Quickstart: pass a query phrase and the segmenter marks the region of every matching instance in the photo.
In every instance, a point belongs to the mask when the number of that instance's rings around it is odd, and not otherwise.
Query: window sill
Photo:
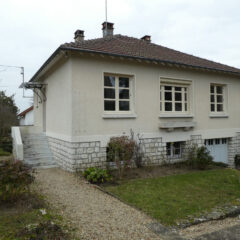
[[[209,116],[211,118],[227,118],[230,116],[228,114],[224,113],[216,114],[218,113],[210,113]]]
[[[192,114],[178,114],[172,113],[174,114],[161,114],[160,113],[159,118],[192,118],[195,116]]]
[[[102,118],[105,119],[130,119],[135,118],[138,116],[134,113],[124,114],[116,114],[118,113],[114,114],[108,114],[106,113],[102,115]]]

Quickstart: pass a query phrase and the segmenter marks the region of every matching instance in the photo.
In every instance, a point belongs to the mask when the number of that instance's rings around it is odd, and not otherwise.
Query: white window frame
[[[167,144],[166,142],[166,147],[167,157],[170,158],[182,158],[183,146],[184,143],[182,142],[168,142]],[[180,145],[179,149],[180,153],[179,154],[175,154],[175,150],[174,143],[179,143]],[[170,155],[168,155],[168,152],[167,145],[170,144]]]
[[[193,117],[192,110],[192,104],[193,106],[192,99],[192,82],[191,80],[187,80],[166,78],[160,78],[159,104],[160,116],[158,117]],[[173,87],[172,94],[172,101],[166,101],[164,98],[164,86],[171,86]],[[181,101],[175,101],[175,87],[181,87],[182,99]],[[172,111],[165,111],[165,102],[172,102]],[[175,103],[177,102],[181,102],[182,104],[182,111],[175,111]],[[183,90],[186,87],[187,101],[185,101],[185,94]],[[185,112],[185,102],[187,105],[187,109]]]
[[[211,116],[217,115],[228,116],[226,115],[227,109],[227,89],[226,85],[222,84],[212,83],[210,83],[210,89],[209,87],[210,97],[210,110]],[[222,103],[218,103],[217,100],[217,96],[222,96],[223,99]],[[223,110],[221,111],[217,111],[217,105],[220,104],[223,106]],[[218,94],[216,90],[218,86],[222,88],[222,94]],[[214,88],[214,93],[211,92],[211,87],[213,86]],[[214,105],[214,111],[212,111],[211,106],[213,103]],[[211,96],[214,96],[214,101],[212,102]]]
[[[133,95],[134,87],[134,77],[133,75],[129,75],[112,73],[108,73],[104,72],[103,75],[103,112],[104,110],[103,118],[116,118],[120,117],[127,118],[135,118],[136,116],[136,114],[134,112],[134,105],[133,101],[134,99]],[[129,101],[129,110],[127,111],[120,111],[119,108],[119,101],[121,101],[121,99],[119,97],[119,89],[129,89],[129,100],[126,99],[122,99],[122,101]],[[104,77],[107,76],[111,76],[115,77],[115,87],[105,87],[104,81]],[[106,88],[110,88],[115,89],[115,99],[108,99],[104,97],[104,89]],[[104,109],[104,104],[105,100],[110,100],[115,101],[115,110],[113,111],[108,111]],[[119,87],[119,79],[120,77],[124,77],[129,78],[129,88],[125,88]]]

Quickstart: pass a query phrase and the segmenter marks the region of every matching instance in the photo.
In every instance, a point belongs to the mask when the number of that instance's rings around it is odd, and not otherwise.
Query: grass
[[[37,240],[65,240],[72,239],[70,237],[69,228],[63,224],[63,220],[62,217],[54,213],[45,203],[38,195],[34,195],[34,197],[21,200],[14,204],[8,204],[0,203],[0,240],[24,240],[28,239]],[[45,213],[40,212],[44,209]]]
[[[186,219],[190,216],[198,216],[203,212],[208,211],[217,206],[221,206],[225,204],[236,204],[240,205],[239,198],[240,200],[240,171],[229,169],[219,169],[217,170],[212,170],[175,175],[164,177],[124,181],[119,185],[106,187],[106,190],[117,196],[124,201],[142,210],[162,223],[168,225],[173,225],[182,220]]]

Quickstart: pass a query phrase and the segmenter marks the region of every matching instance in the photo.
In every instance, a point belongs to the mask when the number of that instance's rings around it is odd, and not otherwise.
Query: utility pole
[[[11,68],[16,68],[21,70],[20,74],[22,75],[22,79],[23,89],[23,98],[34,98],[31,96],[25,96],[24,85],[24,67],[23,66],[19,66],[7,65],[1,65],[0,63],[0,67]]]

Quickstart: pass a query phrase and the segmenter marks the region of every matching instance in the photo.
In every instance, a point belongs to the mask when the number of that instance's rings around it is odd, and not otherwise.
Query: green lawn
[[[185,219],[190,215],[198,216],[200,214],[206,211],[210,211],[212,208],[226,204],[236,204],[240,205],[240,202],[236,199],[240,199],[240,171],[229,169],[220,169],[218,170],[212,170],[189,173],[181,175],[175,175],[164,177],[145,179],[141,179],[126,181],[119,185],[106,187],[106,190],[112,193],[129,204],[133,205],[147,213],[164,224],[169,225],[174,225],[178,221]]]

